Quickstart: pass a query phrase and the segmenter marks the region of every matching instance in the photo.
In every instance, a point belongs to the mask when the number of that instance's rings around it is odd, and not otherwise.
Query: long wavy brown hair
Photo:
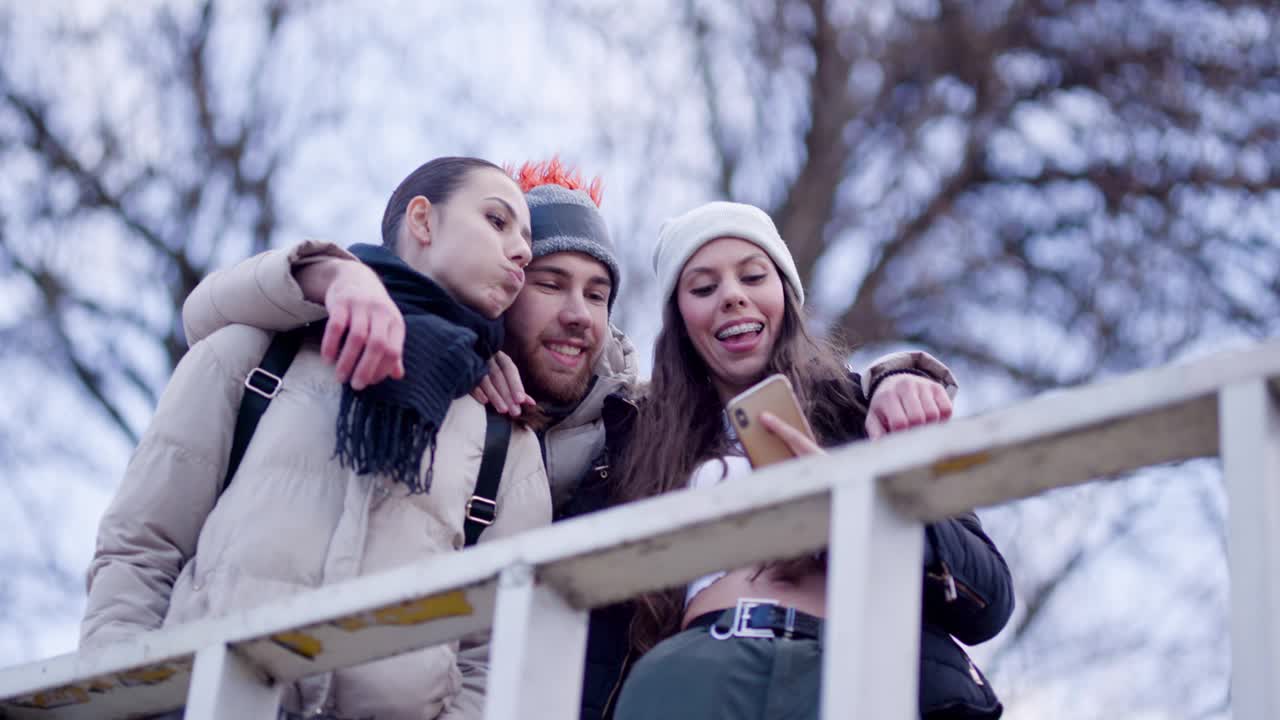
[[[723,405],[711,381],[706,363],[693,346],[673,294],[665,307],[663,328],[655,341],[655,359],[651,382],[640,405],[630,441],[622,456],[619,481],[614,488],[615,501],[626,502],[650,497],[687,487],[691,474],[701,462],[726,455],[731,448],[724,432]],[[820,445],[828,446],[864,437],[866,405],[840,353],[833,344],[810,335],[793,290],[784,282],[784,309],[782,325],[762,378],[777,372],[788,377]],[[678,630],[683,608],[683,587],[640,595],[631,629],[631,642],[637,653],[643,653]],[[769,568],[780,579],[794,578],[825,567],[825,557],[808,556],[770,564]]]

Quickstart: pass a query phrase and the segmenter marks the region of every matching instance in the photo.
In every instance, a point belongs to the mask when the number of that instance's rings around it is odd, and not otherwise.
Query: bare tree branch
[[[836,21],[836,4],[822,0],[809,0],[807,6],[813,17],[815,27],[809,40],[815,64],[809,87],[809,126],[804,138],[804,165],[791,183],[784,200],[775,215],[780,232],[787,240],[802,277],[811,277],[812,267],[824,249],[825,227],[836,205],[836,196],[851,154],[844,132],[859,110],[849,93],[849,82],[853,61],[842,40],[846,30]]]
[[[3,98],[8,105],[19,113],[26,120],[30,135],[28,143],[33,152],[46,160],[55,172],[65,172],[75,181],[80,190],[82,204],[87,207],[105,209],[115,214],[128,229],[144,240],[149,247],[176,263],[181,261],[180,255],[168,247],[158,232],[126,210],[121,199],[106,189],[98,175],[83,165],[51,129],[44,106],[9,88],[9,84],[0,76],[0,86],[6,87]]]
[[[737,173],[742,148],[734,146],[727,134],[722,115],[723,111],[720,104],[719,86],[710,46],[712,30],[709,22],[698,13],[693,0],[686,0],[685,12],[695,50],[700,83],[708,117],[710,141],[716,149],[719,165],[716,184],[719,194],[724,197],[732,197],[733,180]]]

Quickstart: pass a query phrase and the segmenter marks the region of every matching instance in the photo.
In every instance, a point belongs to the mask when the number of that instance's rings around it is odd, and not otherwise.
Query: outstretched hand
[[[472,397],[483,404],[491,403],[498,412],[518,418],[522,412],[522,406],[536,406],[536,401],[525,392],[518,368],[506,353],[499,351],[489,360],[489,372],[472,392]]]
[[[891,375],[882,381],[874,394],[865,421],[865,427],[868,437],[873,440],[888,433],[928,424],[943,422],[952,416],[952,402],[942,385],[930,379],[910,374]]]
[[[402,379],[405,373],[402,358],[405,333],[404,318],[375,272],[365,265],[354,261],[335,262],[332,279],[324,295],[324,303],[329,315],[321,345],[321,354],[324,359],[335,364],[336,379],[342,384],[349,380],[353,390],[360,390],[389,378]]]

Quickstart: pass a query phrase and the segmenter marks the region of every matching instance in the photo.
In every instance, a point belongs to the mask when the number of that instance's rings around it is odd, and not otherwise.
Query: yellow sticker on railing
[[[441,618],[465,616],[474,613],[474,608],[467,599],[465,591],[456,590],[371,611],[333,621],[331,625],[350,632],[362,630],[369,627],[417,625]]]
[[[373,611],[373,616],[377,624],[401,626],[421,624],[435,619],[471,615],[475,608],[467,601],[464,590],[457,590]]]
[[[308,660],[314,660],[323,650],[323,643],[318,639],[301,631],[290,631],[272,635],[270,639],[278,645]]]
[[[84,682],[60,687],[16,699],[11,703],[19,707],[46,710],[87,703],[91,700],[90,694],[105,694],[122,687],[151,686],[166,682],[183,672],[190,673],[193,663],[192,659],[181,659],[132,669],[113,674],[91,678]]]
[[[90,698],[88,692],[82,688],[74,685],[69,685],[42,692],[16,700],[14,704],[20,707],[45,710],[87,703]]]
[[[331,622],[332,625],[346,631],[355,631],[360,630],[370,625],[369,621],[363,616],[353,616],[341,619]]]
[[[992,458],[991,453],[984,451],[942,459],[934,463],[931,467],[932,472],[935,476],[939,476],[964,471],[989,462]]]
[[[464,590],[456,590],[346,617],[301,630],[278,633],[268,638],[274,643],[307,660],[315,660],[324,650],[324,644],[321,638],[325,635],[325,626],[332,627],[349,632],[356,632],[373,627],[403,626],[418,625],[442,618],[465,616],[474,614],[474,607],[468,600]]]
[[[159,665],[120,673],[117,677],[122,684],[129,687],[141,685],[154,685],[165,681],[177,674],[178,670],[171,666]]]

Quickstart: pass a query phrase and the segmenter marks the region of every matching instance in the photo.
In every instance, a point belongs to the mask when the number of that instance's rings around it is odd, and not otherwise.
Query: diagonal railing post
[[[490,670],[486,695],[485,720],[515,720],[531,717],[570,720],[578,717],[581,698],[583,665],[585,658],[588,610],[573,608],[555,588],[538,582],[531,567],[517,564],[503,571],[499,579],[492,636]]]
[[[831,503],[831,533],[823,666],[822,717],[828,720],[855,716],[888,720],[914,720],[917,716],[917,698],[923,539],[922,524],[905,518],[891,507],[878,483],[869,477],[856,477],[834,487]]]
[[[273,682],[251,663],[224,644],[218,644],[198,651],[195,656],[185,715],[186,720],[218,720],[228,718],[240,720],[277,720],[282,685]]]
[[[1274,682],[1280,670],[1280,408],[1265,379],[1260,378],[1225,387],[1219,395],[1220,449],[1228,498],[1232,647],[1232,716],[1239,718],[1280,718],[1280,683]]]

